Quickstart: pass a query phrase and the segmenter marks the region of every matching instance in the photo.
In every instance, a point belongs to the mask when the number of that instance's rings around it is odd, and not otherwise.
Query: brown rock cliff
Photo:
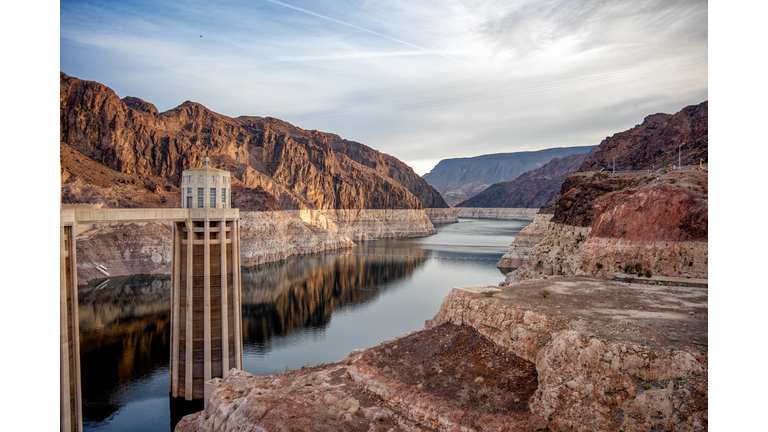
[[[173,109],[160,113],[151,104],[134,97],[119,99],[111,89],[99,83],[77,79],[60,73],[60,141],[118,173],[163,178],[175,186],[183,169],[200,166],[204,157],[210,157],[215,166],[225,166],[245,188],[258,188],[273,196],[280,207],[287,209],[418,209],[425,207],[446,207],[440,197],[408,167],[395,159],[360,144],[342,140],[336,135],[315,131],[306,131],[274,118],[246,117],[231,118],[211,111],[197,103],[187,101]]]

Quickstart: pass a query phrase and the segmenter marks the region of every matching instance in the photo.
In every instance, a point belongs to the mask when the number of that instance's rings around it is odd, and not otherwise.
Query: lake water
[[[436,225],[438,233],[430,237],[359,242],[356,248],[288,259],[280,262],[242,268],[242,294],[244,370],[259,375],[276,373],[310,364],[329,363],[343,359],[353,349],[374,346],[385,340],[422,329],[425,321],[436,314],[443,299],[453,287],[471,285],[497,285],[505,278],[495,265],[514,237],[529,221],[461,219],[459,224]],[[202,404],[179,403],[169,399],[170,303],[170,276],[132,276],[91,283],[79,292],[81,365],[84,431],[169,431],[183,415],[202,409]]]

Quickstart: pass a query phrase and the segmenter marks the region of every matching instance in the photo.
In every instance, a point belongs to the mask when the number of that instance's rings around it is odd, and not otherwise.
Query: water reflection
[[[123,427],[109,429],[109,423],[120,419],[123,424],[134,420],[125,409],[129,402],[143,405],[145,410],[151,405],[142,403],[149,399],[168,398],[168,374],[170,343],[170,277],[143,275],[94,281],[79,291],[80,335],[84,429],[89,430],[128,430]],[[428,250],[415,250],[408,256],[388,256],[386,248],[365,244],[353,250],[358,254],[331,253],[308,256],[242,269],[243,344],[259,347],[259,352],[269,351],[269,340],[298,329],[313,328],[321,329],[328,323],[334,310],[371,301],[392,282],[405,278],[426,258]],[[141,429],[167,431],[170,419],[171,428],[185,414],[199,410],[199,406],[179,405],[172,402],[163,406],[152,404],[158,424],[142,424]]]
[[[80,345],[83,412],[85,422],[100,422],[112,416],[123,405],[126,388],[132,383],[150,379],[157,371],[167,370],[169,361],[170,323],[169,297],[170,293],[170,278],[166,276],[132,276],[94,282],[79,290]]]
[[[243,336],[245,344],[261,345],[275,335],[285,335],[296,329],[311,328],[324,328],[335,309],[354,304],[362,304],[371,300],[385,287],[392,282],[407,277],[427,256],[428,250],[414,249],[409,256],[388,256],[389,248],[367,243],[363,243],[349,253],[316,255],[294,259],[284,263],[271,263],[242,269]]]

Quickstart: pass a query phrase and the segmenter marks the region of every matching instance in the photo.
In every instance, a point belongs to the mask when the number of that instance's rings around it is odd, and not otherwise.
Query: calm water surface
[[[430,237],[359,242],[356,248],[289,259],[280,262],[242,268],[244,371],[259,375],[276,373],[310,364],[329,363],[342,359],[353,349],[374,346],[385,340],[423,328],[425,320],[433,318],[451,287],[469,285],[497,285],[504,277],[495,265],[514,237],[529,221],[460,219],[460,223],[436,226],[438,233]],[[182,415],[202,409],[201,404],[174,406],[169,398],[170,276],[134,276],[95,282],[79,291],[81,361],[84,431],[169,431]]]

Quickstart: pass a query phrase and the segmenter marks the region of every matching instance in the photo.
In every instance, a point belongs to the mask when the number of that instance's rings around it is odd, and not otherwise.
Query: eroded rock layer
[[[461,207],[454,207],[453,210],[457,217],[462,218],[494,219],[509,220],[533,220],[539,209],[537,208],[483,208]]]
[[[282,260],[290,256],[314,253],[331,250],[355,247],[354,243],[347,238],[338,235],[316,227],[290,215],[283,211],[272,212],[244,212],[241,217],[241,230],[240,234],[241,250],[241,265],[249,266]]]
[[[425,327],[432,328],[446,322],[470,326],[498,345],[522,358],[535,363],[539,381],[537,390],[529,405],[531,413],[548,419],[550,430],[640,431],[659,430],[707,431],[707,381],[708,371],[707,338],[708,296],[705,288],[659,287],[573,278],[554,281],[530,281],[519,283],[488,298],[480,293],[488,288],[454,289],[444,301],[439,312]]]
[[[389,210],[363,209],[351,210],[302,210],[298,211],[292,210],[287,211],[290,215],[298,218],[307,223],[335,234],[355,240],[370,240],[384,238],[407,237],[419,237],[431,235],[437,233],[424,210]]]
[[[554,275],[591,275],[610,277],[624,275],[685,277],[703,279],[708,278],[708,176],[706,172],[684,171],[683,172],[622,174],[602,177],[594,174],[576,174],[564,183],[556,213],[546,225],[535,226],[543,229],[540,242],[532,247],[517,243],[526,241],[525,237],[515,238],[508,254],[514,259],[516,250],[528,251],[527,256],[516,262],[518,268],[506,278],[505,283]]]
[[[497,264],[497,267],[505,269],[515,269],[521,266],[528,257],[532,248],[537,244],[542,241],[549,227],[549,221],[553,214],[536,214],[532,222],[515,235],[514,239],[506,253],[501,258]]]
[[[425,208],[424,210],[430,220],[433,224],[458,223],[458,219],[455,213],[452,209],[448,208]]]

